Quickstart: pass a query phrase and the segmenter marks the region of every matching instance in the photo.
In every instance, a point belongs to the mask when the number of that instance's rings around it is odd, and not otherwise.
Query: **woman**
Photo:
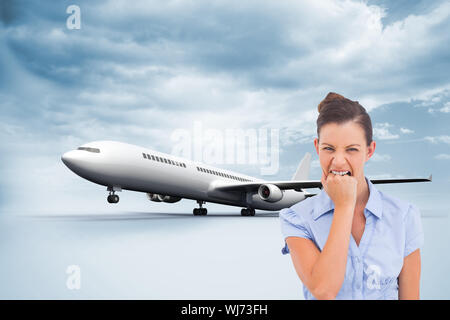
[[[423,244],[423,235],[419,210],[415,206],[378,191],[364,174],[364,165],[374,153],[376,144],[372,139],[372,127],[370,118],[365,109],[356,101],[352,101],[336,93],[329,93],[319,105],[319,116],[317,120],[317,135],[314,144],[320,160],[323,188],[319,194],[280,211],[280,222],[285,241],[283,254],[290,253],[296,271],[303,284],[305,299],[419,299],[420,267],[420,248]]]

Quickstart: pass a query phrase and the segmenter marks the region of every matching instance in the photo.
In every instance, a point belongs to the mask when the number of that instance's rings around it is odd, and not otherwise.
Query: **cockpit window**
[[[100,153],[100,150],[98,148],[84,147],[79,147],[78,150],[84,150],[90,152],[96,153]]]

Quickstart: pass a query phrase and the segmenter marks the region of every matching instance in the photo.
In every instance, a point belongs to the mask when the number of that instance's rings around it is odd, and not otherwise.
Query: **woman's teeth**
[[[344,175],[349,174],[347,175],[351,175],[349,171],[336,171],[332,170],[331,172],[334,174],[343,176]]]

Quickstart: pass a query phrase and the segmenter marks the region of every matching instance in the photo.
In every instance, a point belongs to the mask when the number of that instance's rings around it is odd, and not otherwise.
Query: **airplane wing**
[[[259,187],[263,184],[271,184],[276,185],[279,189],[284,190],[294,189],[298,191],[303,191],[300,189],[309,188],[322,188],[321,180],[293,180],[291,181],[265,181],[251,182],[233,183],[217,186],[214,189],[218,191],[257,191]],[[369,179],[374,184],[400,183],[423,182],[427,182],[432,181],[432,175],[430,175],[429,178],[421,178],[399,179]]]

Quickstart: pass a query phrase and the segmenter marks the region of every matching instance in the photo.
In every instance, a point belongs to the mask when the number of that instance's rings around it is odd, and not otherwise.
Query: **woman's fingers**
[[[331,173],[327,174],[322,169],[322,180],[321,180],[323,187],[336,206],[340,205],[353,204],[356,200],[356,186],[357,182],[355,178],[347,175],[343,176]]]

